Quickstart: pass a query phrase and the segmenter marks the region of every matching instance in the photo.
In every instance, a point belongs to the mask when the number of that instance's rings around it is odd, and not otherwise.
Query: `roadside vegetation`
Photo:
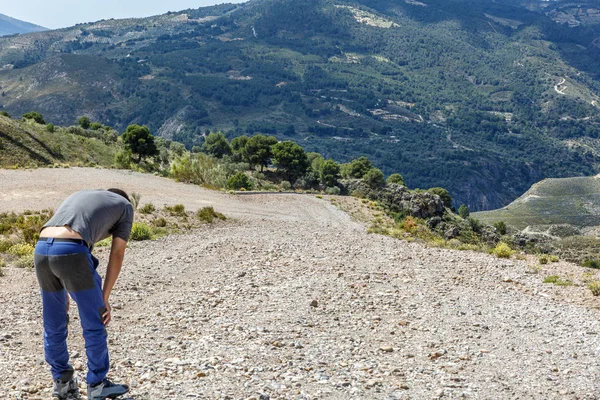
[[[181,143],[153,136],[147,127],[130,125],[120,137],[117,132],[85,117],[79,118],[79,125],[67,128],[42,125],[43,116],[33,112],[19,121],[0,115],[0,123],[10,128],[7,142],[13,145],[19,141],[21,150],[29,153],[29,157],[23,156],[12,167],[57,166],[58,153],[47,149],[62,149],[61,144],[75,142],[84,146],[75,152],[60,152],[61,166],[78,165],[128,169],[156,174],[213,189],[232,191],[283,191],[310,192],[320,196],[348,195],[361,199],[361,203],[373,211],[369,231],[411,241],[416,239],[437,247],[487,252],[501,258],[519,257],[523,254],[538,254],[540,265],[553,261],[577,247],[564,244],[564,252],[546,241],[524,236],[499,219],[490,226],[473,217],[466,204],[454,209],[452,196],[445,188],[408,189],[402,175],[396,172],[387,177],[365,155],[343,164],[317,153],[309,152],[293,141],[278,141],[275,137],[261,134],[237,137],[230,141],[222,132],[208,132],[202,145],[188,149]],[[226,218],[210,207],[193,213],[186,210],[183,205],[159,207],[150,203],[143,203],[140,195],[132,193],[132,202],[138,211],[132,233],[131,240],[151,240]],[[50,210],[39,213],[30,212],[22,215],[7,214],[2,217],[0,228],[0,257],[6,262],[24,267],[33,265],[33,248],[39,228],[50,216]],[[585,260],[576,260],[588,268],[598,268],[600,257],[589,253]],[[52,157],[33,157],[37,149],[42,149]],[[11,150],[2,144],[0,154],[11,156]],[[94,161],[82,163],[82,156]],[[111,245],[106,240],[98,246]]]

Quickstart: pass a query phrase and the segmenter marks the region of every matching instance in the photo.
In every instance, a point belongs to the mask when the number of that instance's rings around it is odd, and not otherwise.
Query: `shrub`
[[[400,224],[401,229],[402,229],[407,232],[412,233],[418,228],[418,224],[414,217],[410,216],[406,216]]]
[[[15,261],[15,266],[19,268],[27,268],[32,269],[34,266],[34,257],[33,252],[32,254],[24,255],[18,258],[16,262]]]
[[[540,264],[547,264],[549,261],[549,259],[547,255],[543,255],[539,257],[538,260]]]
[[[395,174],[391,174],[386,180],[386,183],[391,183],[401,185],[405,185],[402,175],[398,173],[393,173]]]
[[[2,110],[1,112],[0,110],[0,115],[8,118],[11,118],[11,116],[6,110]]]
[[[6,263],[4,259],[0,258],[0,276],[4,276],[4,271],[2,270],[6,267]]]
[[[78,125],[84,129],[89,129],[91,124],[91,122],[90,118],[86,116],[83,116],[78,119]]]
[[[473,232],[475,232],[479,233],[481,230],[483,226],[481,222],[477,219],[472,217],[467,217],[467,220]]]
[[[231,190],[237,190],[244,189],[249,190],[252,188],[252,184],[250,180],[246,174],[242,172],[238,172],[227,180],[226,187]]]
[[[166,226],[167,224],[167,222],[165,218],[161,217],[153,221],[153,225],[157,227],[161,227],[161,228]]]
[[[597,269],[600,269],[600,262],[590,259],[591,260],[587,260],[581,264],[585,267]]]
[[[495,222],[493,225],[496,229],[500,235],[505,235],[507,231],[507,227],[505,222],[503,221],[497,221],[499,222]]]
[[[143,223],[134,223],[132,228],[131,235],[131,240],[138,241],[151,239],[152,234],[151,229],[149,226]]]
[[[169,212],[171,215],[180,216],[185,216],[186,212],[185,211],[185,206],[182,204],[177,204],[173,206],[165,206],[165,210]]]
[[[6,253],[14,244],[12,241],[8,240],[0,240],[0,253]]]
[[[227,218],[221,213],[216,212],[212,206],[208,206],[210,207],[205,207],[198,210],[196,214],[197,217],[200,221],[208,223],[212,223],[214,221],[214,217],[219,219],[224,220]]]
[[[55,127],[52,123],[46,125],[46,131],[50,132],[51,133],[55,132]]]
[[[452,204],[452,198],[447,189],[446,189],[439,187],[434,187],[429,189],[428,188],[428,192],[439,196],[441,200],[442,200],[445,207],[450,208]]]
[[[291,183],[289,181],[283,180],[280,185],[283,190],[287,190],[286,191],[291,189]]]
[[[550,262],[555,263],[559,261],[559,257],[555,255],[551,255],[550,258]]]
[[[40,124],[44,124],[46,123],[43,118],[41,114],[37,112],[32,111],[22,115],[22,118],[25,119],[29,119],[33,120],[37,123]]]
[[[151,203],[147,203],[139,209],[140,213],[145,214],[152,214],[156,210],[155,206]]]
[[[363,178],[364,182],[368,185],[373,189],[379,188],[385,184],[384,175],[382,171],[376,168],[372,168],[365,174]]]
[[[117,168],[128,169],[130,169],[133,162],[132,154],[131,151],[125,149],[120,151],[115,155],[114,162]]]
[[[20,243],[12,246],[8,249],[8,253],[14,255],[21,257],[23,256],[32,255],[34,251],[34,246],[24,243]]]
[[[463,204],[459,207],[458,212],[458,214],[464,219],[466,219],[470,214],[468,207],[464,204]]]
[[[102,128],[102,124],[98,122],[92,122],[89,128],[92,130],[100,130]]]
[[[492,254],[496,255],[496,257],[501,258],[510,258],[514,252],[508,244],[504,242],[499,242],[496,247],[492,250]]]
[[[332,186],[334,187],[327,187],[325,191],[327,195],[339,195],[341,192],[340,188],[336,186]]]
[[[594,296],[600,296],[600,281],[596,281],[589,284],[588,287]]]

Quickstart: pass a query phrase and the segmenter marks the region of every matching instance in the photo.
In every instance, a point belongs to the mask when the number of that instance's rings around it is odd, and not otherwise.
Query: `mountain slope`
[[[0,72],[1,104],[15,115],[35,109],[51,117],[53,122],[68,125],[84,114],[122,130],[130,123],[147,124],[154,133],[184,142],[189,146],[200,144],[207,128],[227,131],[229,137],[259,132],[299,141],[303,147],[343,161],[366,153],[384,173],[400,172],[411,187],[447,186],[457,204],[466,203],[472,210],[496,208],[505,205],[523,193],[532,184],[545,178],[596,174],[600,151],[600,70],[600,26],[594,16],[595,2],[554,2],[516,1],[500,4],[492,1],[428,0],[421,1],[265,0],[191,10],[143,19],[101,21],[67,29],[0,39],[0,57],[8,63]]]
[[[0,115],[0,168],[28,167],[47,166],[62,164],[77,165],[98,165],[108,167],[113,165],[114,157],[119,148],[112,140],[116,140],[116,136],[112,137],[103,133],[95,133],[77,128],[73,129],[74,134],[63,128],[57,128],[55,132],[48,132],[44,125],[35,124],[31,121],[17,121]]]
[[[46,28],[10,17],[0,13],[0,36],[29,33],[32,32],[38,32],[48,30]]]
[[[530,230],[545,231],[552,225],[568,225],[572,227],[570,231],[571,235],[580,229],[596,228],[600,226],[600,174],[599,176],[556,179],[547,179],[534,185],[524,194],[506,207],[497,210],[474,213],[475,217],[486,223],[491,224],[498,221],[504,221],[508,224],[519,229],[529,228]]]

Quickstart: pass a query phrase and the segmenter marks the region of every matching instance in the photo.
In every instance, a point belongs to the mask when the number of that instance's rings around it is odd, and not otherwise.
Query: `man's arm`
[[[127,243],[126,241],[117,237],[113,237],[108,266],[103,288],[103,298],[105,303],[106,311],[103,315],[103,322],[107,326],[111,319],[111,308],[109,302],[109,298],[114,285],[120,273]]]

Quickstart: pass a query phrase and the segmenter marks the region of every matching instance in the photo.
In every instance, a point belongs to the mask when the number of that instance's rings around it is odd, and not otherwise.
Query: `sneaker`
[[[74,377],[64,383],[61,379],[58,379],[54,382],[52,395],[53,399],[66,400],[76,400],[81,398],[78,385],[77,379],[78,378]]]
[[[106,378],[101,382],[94,386],[88,385],[87,390],[87,394],[88,400],[104,400],[107,398],[115,398],[124,394],[129,391],[129,385],[115,384]]]

